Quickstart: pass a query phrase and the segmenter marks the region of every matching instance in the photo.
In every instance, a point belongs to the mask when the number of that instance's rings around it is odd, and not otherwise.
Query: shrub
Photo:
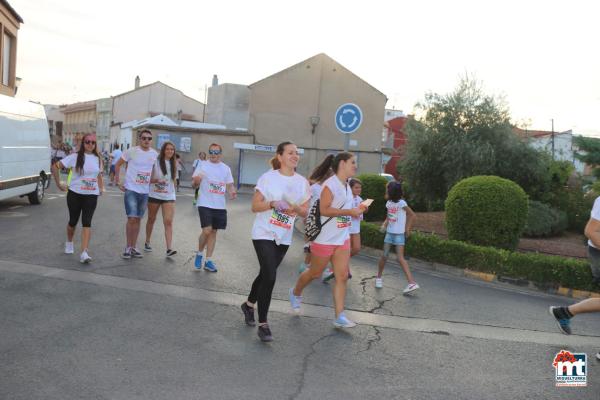
[[[386,201],[384,197],[386,190],[387,180],[383,177],[376,174],[361,174],[356,177],[362,182],[362,192],[361,197],[364,199],[370,198],[374,200],[373,204],[369,208],[368,212],[364,214],[365,221],[383,221],[386,216],[386,210],[385,205]]]
[[[495,176],[476,176],[459,181],[450,191],[445,203],[446,213],[446,222],[449,238],[486,246],[492,246],[509,249],[515,249],[526,222],[527,216],[527,195],[518,185],[511,181]]]
[[[543,203],[536,201],[529,201],[527,222],[523,232],[523,236],[530,237],[544,237],[560,235],[567,229],[567,217],[566,213],[555,209]]]
[[[587,260],[572,259],[535,253],[522,253],[509,251],[492,247],[485,247],[454,240],[446,240],[434,235],[413,232],[406,242],[406,254],[421,260],[440,263],[461,268],[467,268],[472,270],[494,274],[500,276],[531,280],[543,287],[548,285],[557,286],[561,285],[575,289],[588,290],[597,290],[599,286],[593,285],[591,272]],[[363,222],[361,226],[361,239],[364,245],[381,249],[383,245],[384,234],[380,232],[375,224]]]

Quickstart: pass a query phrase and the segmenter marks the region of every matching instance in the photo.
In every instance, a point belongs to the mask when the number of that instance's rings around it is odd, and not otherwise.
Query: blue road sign
[[[337,129],[344,134],[350,134],[356,131],[360,126],[362,122],[362,112],[360,108],[355,104],[351,103],[347,103],[340,106],[337,110],[335,116],[335,124]]]

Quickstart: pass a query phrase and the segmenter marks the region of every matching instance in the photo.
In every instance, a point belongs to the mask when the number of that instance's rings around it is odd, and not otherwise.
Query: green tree
[[[600,166],[600,139],[580,136],[576,136],[573,140],[579,151],[575,152],[575,157],[579,160],[593,167],[592,173],[596,178],[600,178],[600,168],[597,167]]]
[[[399,167],[400,175],[410,183],[411,194],[431,204],[445,200],[448,192],[452,186],[462,179],[476,175],[495,175],[514,181],[534,198],[548,190],[550,182],[549,173],[549,158],[522,142],[513,132],[508,108],[502,99],[485,94],[477,81],[465,76],[460,82],[454,92],[444,95],[430,93],[425,96],[425,101],[415,106],[422,118],[411,120],[407,123],[408,144],[406,155]]]

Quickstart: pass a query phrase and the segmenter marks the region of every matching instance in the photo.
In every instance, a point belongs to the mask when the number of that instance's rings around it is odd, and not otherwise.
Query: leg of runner
[[[590,298],[567,307],[559,307],[551,306],[549,310],[550,314],[555,318],[560,331],[565,334],[570,334],[572,333],[570,325],[570,321],[575,315],[583,313],[600,312],[600,298]]]
[[[416,282],[411,272],[408,264],[404,256],[404,245],[396,245],[396,252],[398,261],[402,267],[406,277],[408,284],[404,290],[403,289],[403,294],[407,294],[416,290],[420,288]]]
[[[204,254],[204,250],[207,245],[208,239],[211,235],[212,231],[212,226],[203,227],[198,241],[198,251],[196,257],[194,266],[196,270],[200,270],[203,268]]]
[[[299,276],[295,286],[289,290],[289,298],[293,311],[298,312],[300,311],[302,297],[302,292],[306,286],[307,286],[314,280],[320,278],[325,268],[329,262],[330,257],[322,257],[312,254],[311,257],[311,268],[306,270]]]
[[[276,273],[277,269],[285,255],[289,246],[285,245],[277,245],[274,241],[266,240],[253,240],[253,244],[259,261],[260,269],[259,273],[252,285],[250,293],[247,300],[241,307],[247,324],[253,326],[254,322],[254,304],[258,303],[258,323],[259,321],[258,335],[262,341],[272,341],[273,339],[267,320],[273,289],[276,279]]]
[[[176,253],[172,248],[173,226],[173,222],[175,207],[174,201],[169,203],[162,203],[162,212],[167,252],[167,256],[170,256]]]
[[[92,260],[88,253],[90,239],[91,237],[91,223],[97,204],[98,195],[86,195],[82,197],[82,239],[81,248],[80,263],[88,263],[92,261]]]
[[[345,249],[341,246],[336,248],[332,257],[331,258],[336,279],[333,289],[333,296],[335,311],[334,326],[339,327],[348,328],[356,326],[355,323],[347,318],[344,311],[345,298],[348,276],[348,269],[350,257],[350,249]]]
[[[67,240],[65,244],[65,254],[74,254],[74,249],[73,240],[76,228],[81,212],[82,208],[82,204],[79,200],[80,196],[73,192],[68,191],[67,196],[67,204],[69,212],[69,221],[67,225],[66,232]]]
[[[217,272],[217,269],[213,260],[212,261],[212,256],[215,248],[217,235],[217,229],[213,228],[207,238],[206,247],[206,260],[204,266],[205,269],[211,272]]]
[[[151,238],[158,211],[161,206],[160,203],[148,202],[148,214],[145,231],[146,235],[144,245],[144,251],[151,252],[152,248],[150,244],[151,242]]]

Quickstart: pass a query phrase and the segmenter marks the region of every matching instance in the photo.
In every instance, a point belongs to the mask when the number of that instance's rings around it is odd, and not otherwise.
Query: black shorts
[[[176,201],[174,200],[164,200],[151,197],[148,197],[148,203],[162,204],[167,203],[173,203]]]
[[[213,229],[219,229],[223,230],[226,229],[227,223],[227,210],[223,209],[215,209],[204,207],[198,207],[198,212],[200,217],[201,227],[203,228],[207,227],[212,226]]]

